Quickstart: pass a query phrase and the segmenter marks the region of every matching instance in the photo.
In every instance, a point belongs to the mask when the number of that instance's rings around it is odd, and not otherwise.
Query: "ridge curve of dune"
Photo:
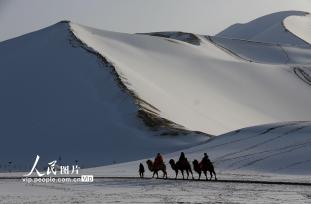
[[[203,36],[194,35],[199,39],[200,44],[198,45],[163,37],[118,33],[100,30],[76,24],[70,23],[72,31],[79,39],[102,55],[116,67],[116,71],[122,78],[128,89],[132,90],[141,98],[156,108],[155,112],[162,117],[172,121],[190,130],[194,130],[216,135],[246,127],[282,121],[310,120],[311,110],[309,106],[311,100],[310,73],[310,67],[306,61],[307,57],[298,50],[287,54],[289,58],[294,59],[295,64],[277,63],[279,64],[257,63],[247,62],[224,50]],[[276,58],[280,61],[277,56],[269,55],[271,59]]]

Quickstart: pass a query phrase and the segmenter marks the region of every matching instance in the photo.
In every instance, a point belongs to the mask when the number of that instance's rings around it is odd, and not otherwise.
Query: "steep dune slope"
[[[32,163],[37,154],[41,156],[40,165],[47,165],[46,162],[61,158],[64,163],[70,164],[79,159],[79,164],[83,166],[92,166],[132,160],[152,155],[157,151],[168,152],[182,148],[206,139],[206,137],[196,137],[194,133],[182,131],[180,136],[161,136],[171,134],[176,135],[180,131],[169,128],[160,128],[153,130],[146,126],[137,115],[139,110],[136,99],[118,82],[118,77],[114,72],[114,68],[101,58],[87,51],[71,33],[67,21],[47,28],[0,44],[0,91],[1,95],[0,106],[0,131],[2,147],[0,149],[0,171],[5,170],[8,161],[12,161],[16,170],[28,168]]]
[[[280,65],[258,64],[246,62],[220,49],[208,40],[201,37],[200,46],[185,42],[161,37],[117,33],[99,30],[71,23],[71,28],[77,37],[105,57],[116,66],[116,70],[121,76],[128,88],[132,90],[141,98],[156,107],[155,112],[161,116],[183,126],[187,129],[196,130],[213,134],[219,134],[245,127],[262,124],[281,121],[311,120],[308,105],[311,101],[310,85],[296,76],[293,67],[281,64]],[[305,79],[310,75],[310,68],[297,66],[305,73]],[[293,60],[301,61],[305,59],[303,55],[297,54]]]

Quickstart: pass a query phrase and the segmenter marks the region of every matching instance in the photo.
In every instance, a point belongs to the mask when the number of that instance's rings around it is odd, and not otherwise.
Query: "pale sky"
[[[135,33],[140,32],[163,31],[172,31],[174,30],[213,35],[235,23],[244,23],[264,15],[278,11],[293,10],[299,10],[311,12],[311,0],[0,0],[0,41],[12,38],[53,24],[62,20],[67,20],[97,28],[121,32]]]

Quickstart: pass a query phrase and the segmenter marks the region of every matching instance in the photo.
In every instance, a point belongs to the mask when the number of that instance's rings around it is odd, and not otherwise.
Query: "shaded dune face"
[[[62,162],[71,164],[78,160],[82,167],[109,164],[142,158],[153,155],[154,152],[166,152],[190,146],[207,138],[191,132],[168,127],[157,126],[149,127],[137,116],[140,110],[135,97],[119,82],[112,65],[87,49],[75,37],[70,30],[68,22],[62,22],[53,26],[0,44],[0,87],[1,94],[0,109],[0,132],[4,146],[0,150],[0,155],[6,155],[0,162],[2,164],[12,160],[15,170],[24,170],[32,164],[37,154],[41,156],[39,166],[43,168],[51,161],[61,158]],[[0,169],[1,172],[9,169]]]

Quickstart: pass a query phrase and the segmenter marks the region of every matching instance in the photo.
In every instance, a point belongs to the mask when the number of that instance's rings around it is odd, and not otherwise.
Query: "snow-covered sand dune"
[[[311,161],[309,156],[311,153],[311,138],[310,134],[311,130],[311,122],[293,122],[291,123],[272,124],[249,128],[243,129],[228,133],[214,139],[203,145],[200,145],[189,150],[187,152],[196,156],[202,155],[204,151],[209,154],[217,167],[226,171],[235,170],[250,170],[274,173],[294,174],[299,175],[305,174],[310,175]]]
[[[310,57],[311,53],[310,36],[310,30],[308,25],[310,25],[310,16],[307,12],[293,11],[285,11],[264,16],[245,24],[236,24],[226,29],[215,36],[207,36],[207,38],[217,45],[229,52],[234,54],[240,58],[252,62],[274,64],[311,64]]]
[[[0,114],[0,133],[5,144],[0,150],[0,155],[7,155],[1,162],[13,161],[16,169],[22,169],[31,164],[36,154],[40,155],[44,163],[58,158],[65,163],[71,163],[77,160],[84,166],[97,165],[136,160],[151,156],[156,152],[172,152],[200,144],[208,138],[204,133],[218,135],[241,128],[270,123],[289,121],[311,121],[311,90],[310,45],[286,30],[282,23],[285,17],[292,15],[304,15],[304,12],[286,12],[272,15],[256,20],[266,37],[272,31],[266,21],[274,19],[273,33],[277,31],[281,36],[282,41],[276,42],[274,37],[266,41],[270,43],[259,43],[220,37],[209,37],[180,32],[168,32],[145,34],[127,34],[100,30],[73,23],[63,22],[39,31],[14,39],[0,43]],[[232,30],[251,30],[253,23],[250,23]],[[259,40],[253,37],[246,40]],[[275,43],[286,43],[279,46]]]
[[[244,24],[236,24],[231,26],[218,34],[217,33],[217,37],[223,37],[227,38],[240,39],[252,41],[273,43],[284,44],[299,45],[303,46],[307,43],[296,36],[291,34],[291,33],[286,31],[284,27],[284,20],[291,16],[303,16],[307,14],[306,12],[298,11],[282,11],[284,12],[279,12],[267,15],[256,19],[248,23]]]
[[[237,129],[250,126],[283,121],[310,120],[311,110],[308,105],[311,101],[310,84],[304,82],[310,80],[310,47],[295,36],[286,32],[282,25],[284,13],[271,15],[268,20],[276,17],[280,33],[287,33],[281,38],[286,39],[286,46],[271,46],[253,42],[228,40],[222,47],[218,44],[202,36],[171,32],[152,34],[152,36],[117,33],[99,30],[72,23],[71,28],[76,36],[82,41],[102,55],[115,65],[117,71],[121,76],[126,86],[140,97],[156,108],[155,112],[162,117],[181,125],[187,129],[199,131],[217,135]],[[304,75],[305,80],[301,80],[295,73],[294,67],[298,68]],[[249,60],[258,62],[251,63],[236,56],[242,55]],[[300,12],[288,12],[285,16],[296,14],[303,14]],[[283,14],[283,18],[278,17]]]
[[[311,174],[310,170],[311,166],[311,148],[311,122],[292,122],[290,123],[281,123],[258,126],[238,130],[216,137],[204,144],[188,149],[183,150],[189,161],[196,159],[200,160],[205,152],[209,155],[210,159],[213,163],[220,178],[241,179],[248,178],[243,176],[249,175],[249,179],[272,180],[290,180],[294,178],[297,181],[301,175],[304,182],[311,182],[307,175]],[[89,173],[97,175],[108,176],[136,176],[139,162],[145,163],[145,160],[85,170]],[[180,152],[164,155],[167,163],[170,158],[177,160],[179,156]],[[168,175],[173,178],[175,174],[170,170]],[[291,178],[285,175],[291,175],[295,177]],[[148,172],[147,175],[152,174]]]
[[[100,30],[69,22],[61,22],[42,30],[0,43],[0,135],[1,139],[0,158],[0,177],[21,177],[30,169],[37,154],[41,156],[38,167],[40,171],[50,162],[55,160],[64,165],[78,163],[81,168],[79,175],[92,174],[96,177],[138,177],[138,164],[152,158],[158,152],[163,153],[167,166],[169,177],[174,178],[175,174],[168,164],[169,159],[178,159],[181,151],[185,152],[189,161],[200,160],[206,152],[214,164],[218,179],[261,181],[301,182],[311,184],[311,133],[311,49],[310,16],[304,12],[288,11],[265,16],[246,24],[235,24],[216,36],[206,36],[180,32],[162,32],[142,34],[127,34]],[[309,203],[311,196],[310,188],[305,186],[247,184],[243,183],[200,182],[130,178],[95,178],[95,183],[26,183],[6,178],[0,181],[0,203],[55,203],[150,202],[165,203],[169,202],[270,203]],[[146,169],[146,177],[153,175]],[[212,138],[207,134],[219,135]],[[7,173],[11,170],[20,172]],[[94,168],[83,167],[101,166]]]
[[[28,169],[38,153],[41,157],[39,166],[46,166],[49,161],[60,159],[64,163],[70,164],[77,160],[81,166],[99,165],[110,164],[114,162],[130,161],[152,155],[156,151],[170,152],[200,142],[208,137],[185,131],[180,131],[169,127],[153,129],[147,126],[138,116],[140,109],[134,96],[121,86],[112,66],[101,58],[87,51],[75,38],[70,31],[68,23],[64,22],[47,28],[0,44],[0,91],[1,95],[0,106],[0,130],[1,140],[0,157],[1,171]],[[6,163],[10,161],[14,162],[10,168]]]

